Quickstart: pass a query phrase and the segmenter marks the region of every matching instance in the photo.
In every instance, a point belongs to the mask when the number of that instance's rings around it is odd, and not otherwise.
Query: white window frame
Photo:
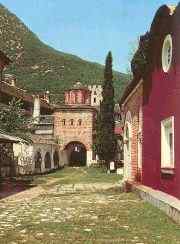
[[[162,67],[164,72],[167,73],[169,70],[171,66],[172,60],[173,49],[172,38],[170,34],[168,34],[165,38],[163,43],[162,52]],[[168,49],[168,48],[170,48],[170,53]]]
[[[174,148],[174,116],[172,116],[162,121],[161,122],[161,168],[174,168],[175,155]],[[172,134],[172,161],[170,160],[171,156],[168,155],[168,148],[166,136],[166,129],[168,126],[168,124],[171,124]]]

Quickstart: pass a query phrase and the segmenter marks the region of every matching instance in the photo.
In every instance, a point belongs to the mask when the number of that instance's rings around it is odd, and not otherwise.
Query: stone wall
[[[38,143],[30,144],[30,145],[22,143],[14,143],[13,147],[14,153],[14,155],[17,159],[18,164],[17,165],[17,173],[22,174],[42,173],[50,171],[54,169],[59,168],[64,166],[64,160],[63,156],[60,152],[58,144]]]
[[[16,164],[15,160],[14,159],[13,148],[13,144],[11,143],[5,143],[1,142],[0,145],[0,176],[3,177],[15,176],[16,172],[15,168]]]

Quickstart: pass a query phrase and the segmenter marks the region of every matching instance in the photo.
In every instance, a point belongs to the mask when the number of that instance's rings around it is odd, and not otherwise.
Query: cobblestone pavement
[[[72,243],[95,243],[99,244],[104,243],[122,243],[149,244],[153,243],[172,244],[180,243],[180,228],[176,225],[158,210],[140,200],[137,196],[132,193],[127,194],[121,193],[116,184],[91,184],[84,186],[82,183],[77,185],[69,185],[63,186],[55,185],[46,190],[40,187],[36,187],[12,197],[5,199],[0,202],[0,244],[8,244],[27,243],[31,244]]]

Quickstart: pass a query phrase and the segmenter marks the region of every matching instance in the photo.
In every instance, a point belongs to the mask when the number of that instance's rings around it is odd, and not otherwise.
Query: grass
[[[176,244],[180,243],[180,230],[179,226],[175,224],[159,210],[137,198],[135,194],[131,193],[127,194],[123,193],[119,194],[106,192],[108,193],[88,194],[74,194],[70,196],[59,196],[52,194],[45,194],[31,201],[30,203],[22,202],[20,206],[15,202],[7,203],[3,203],[0,213],[0,244],[7,244],[14,243],[43,244],[80,243],[95,244],[116,243],[129,244],[133,243],[138,244]]]
[[[59,184],[76,184],[81,183],[85,184],[90,183],[114,183],[118,182],[122,177],[121,176],[114,173],[112,174],[107,174],[106,170],[102,168],[89,168],[85,167],[77,168],[69,167],[65,167],[64,169],[56,171],[56,172],[42,176],[38,176],[34,177],[34,184],[41,184],[43,185],[50,181],[53,183],[48,185]]]
[[[120,193],[114,190],[103,192],[94,193],[90,192],[77,192],[73,194],[60,194],[55,190],[57,185],[62,184],[69,184],[82,183],[80,184],[107,182],[115,183],[120,179],[118,175],[112,174],[108,175],[103,169],[91,168],[64,168],[63,170],[43,176],[37,176],[34,181],[43,186],[47,185],[49,186],[43,194],[33,199],[19,202],[15,200],[11,201],[1,201],[0,214],[0,244],[17,244],[21,243],[34,244],[64,244],[68,243],[97,244],[115,243],[126,244],[180,244],[180,227],[174,223],[160,210],[141,200],[133,193]]]

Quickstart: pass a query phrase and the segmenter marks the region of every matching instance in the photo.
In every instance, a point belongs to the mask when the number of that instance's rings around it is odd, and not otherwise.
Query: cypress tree
[[[114,93],[113,82],[112,61],[112,56],[111,52],[109,52],[106,58],[106,60],[104,74],[103,92],[102,93],[103,99],[100,108],[100,112],[97,123],[97,145],[97,152],[102,160],[102,157],[105,161],[107,168],[109,168],[109,165],[110,161],[114,159],[114,157],[116,149],[116,141],[114,133],[115,122],[114,121]]]

